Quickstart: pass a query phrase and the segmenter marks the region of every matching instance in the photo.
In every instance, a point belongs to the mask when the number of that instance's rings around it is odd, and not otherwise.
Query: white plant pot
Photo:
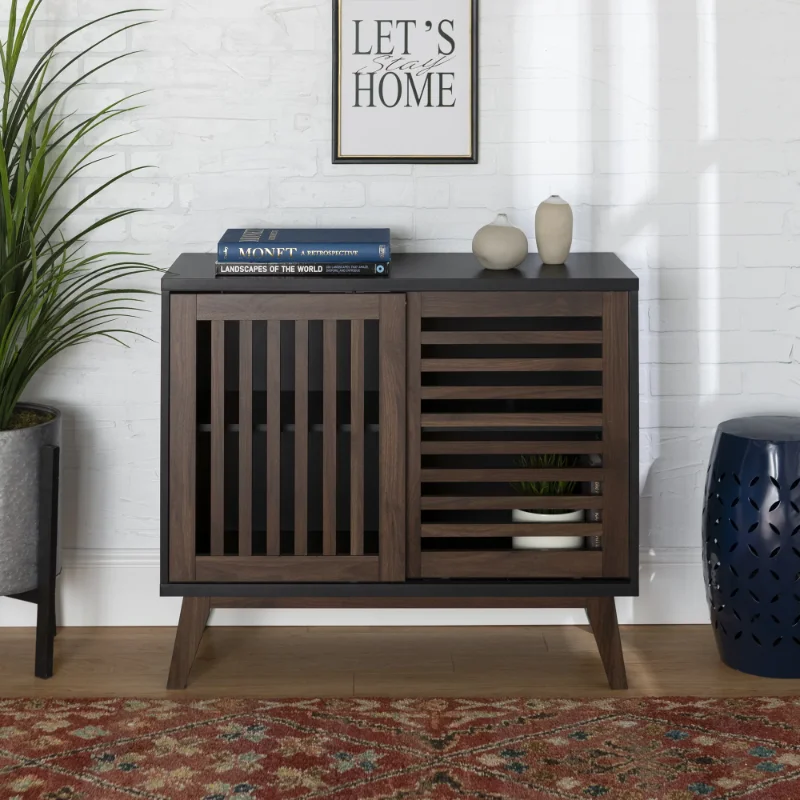
[[[549,536],[542,537],[516,536],[512,538],[513,549],[526,550],[573,550],[584,549],[584,536],[557,537]],[[549,514],[530,512],[514,508],[512,512],[512,522],[525,523],[548,523],[552,524],[563,523],[575,523],[584,521],[585,514],[584,510],[560,512]]]

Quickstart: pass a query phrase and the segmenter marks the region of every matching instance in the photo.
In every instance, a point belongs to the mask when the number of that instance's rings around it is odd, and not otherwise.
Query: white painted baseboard
[[[70,626],[171,626],[177,623],[181,599],[159,597],[159,552],[147,550],[74,550],[65,552],[63,573],[59,579],[59,624]],[[391,610],[332,609],[230,610],[213,611],[211,624],[288,626],[505,625],[559,624],[586,623],[583,611],[551,609]],[[626,624],[695,624],[708,622],[699,548],[674,548],[658,551],[648,550],[641,553],[640,581],[641,595],[637,598],[621,598],[617,603],[620,622]],[[2,597],[0,601],[0,626],[29,626],[35,624],[35,607]]]

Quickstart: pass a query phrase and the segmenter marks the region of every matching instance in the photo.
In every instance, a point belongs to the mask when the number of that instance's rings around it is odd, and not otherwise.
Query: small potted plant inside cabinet
[[[555,480],[540,480],[515,483],[513,487],[520,497],[520,508],[512,510],[512,519],[514,523],[542,524],[583,523],[585,511],[578,507],[580,502],[576,497],[576,508],[571,510],[539,508],[534,510],[525,507],[525,498],[560,497],[577,495],[579,486],[575,481]],[[582,549],[585,541],[583,536],[548,536],[516,536],[512,538],[513,548],[520,550],[573,550]],[[577,466],[577,458],[560,454],[544,455],[519,456],[519,468],[530,470],[565,470]]]

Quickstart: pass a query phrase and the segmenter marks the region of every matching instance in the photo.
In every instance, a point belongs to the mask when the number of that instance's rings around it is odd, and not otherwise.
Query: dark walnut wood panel
[[[510,496],[446,496],[426,495],[421,498],[422,510],[512,510],[523,505],[529,510],[546,509],[573,510],[578,506],[585,509],[602,509],[604,505],[604,497],[588,495],[574,496],[548,496],[526,497],[523,503],[518,495]]]
[[[327,609],[454,609],[507,608],[552,608],[557,609],[576,608],[585,609],[588,599],[571,597],[555,598],[529,597],[505,598],[485,596],[455,597],[450,598],[432,597],[369,598],[357,597],[328,598],[324,597],[274,597],[254,598],[232,597],[211,597],[211,608],[262,608]]]
[[[586,441],[537,441],[533,440],[499,441],[476,440],[472,441],[426,440],[420,444],[421,455],[547,455],[557,453],[570,455],[603,454],[603,442],[594,440]]]
[[[301,320],[306,321],[330,319],[336,320],[369,319],[379,319],[380,297],[376,295],[338,295],[334,298],[315,295],[267,295],[206,294],[197,296],[197,320]]]
[[[603,481],[603,470],[599,468],[580,469],[576,468],[550,469],[493,469],[489,468],[479,469],[463,469],[421,469],[421,478],[423,482],[496,482],[505,483],[524,481],[576,481]]]
[[[351,501],[350,515],[351,555],[364,555],[364,446],[365,442],[364,393],[364,323],[360,320],[354,320],[351,324],[351,351],[350,355],[351,373],[350,389],[351,397],[350,422],[350,437]]]
[[[326,319],[323,324],[323,454],[322,458],[323,480],[323,551],[325,555],[335,555],[337,524],[336,512],[337,476],[337,329],[335,321]]]
[[[421,517],[422,513],[421,496],[421,455],[423,446],[420,421],[422,405],[421,368],[421,306],[422,298],[418,292],[407,295],[406,312],[407,329],[406,384],[407,414],[406,431],[406,515],[407,519],[406,536],[406,573],[409,580],[421,578]]]
[[[248,320],[240,322],[239,385],[239,477],[238,486],[239,508],[239,555],[244,556],[252,556],[252,525],[253,453],[253,338],[252,322]]]
[[[295,555],[300,556],[307,555],[308,549],[308,445],[309,437],[308,416],[309,360],[309,341],[308,322],[304,320],[295,322],[295,421],[294,444],[294,523]]]
[[[567,579],[598,578],[603,575],[602,553],[591,551],[520,551],[430,551],[422,553],[422,577],[429,579],[461,579],[478,578],[482,579],[563,578]]]
[[[580,344],[601,344],[603,340],[603,332],[599,330],[556,330],[534,331],[523,330],[505,331],[423,331],[421,335],[421,344],[426,345],[435,344],[466,345],[495,345],[500,344],[523,345]]]
[[[477,292],[463,293],[436,292],[421,294],[421,313],[423,317],[458,318],[479,318],[494,317],[498,318],[563,317],[600,317],[603,313],[603,295],[596,292],[556,293],[546,292],[523,293],[507,295],[503,294]]]
[[[225,336],[224,322],[214,321],[211,326],[211,412],[210,503],[211,555],[222,555],[224,551],[224,488],[225,466]]]
[[[421,387],[421,400],[520,400],[529,399],[542,400],[565,399],[602,399],[603,391],[601,386],[545,386],[429,386]]]
[[[602,524],[596,523],[523,523],[501,524],[430,524],[422,525],[422,536],[434,538],[467,538],[471,537],[484,538],[501,538],[517,536],[535,537],[568,536],[602,536]]]
[[[406,576],[405,537],[405,491],[404,483],[406,472],[405,456],[406,380],[405,366],[406,346],[406,325],[405,298],[398,295],[381,297],[380,308],[381,312],[379,333],[381,349],[379,368],[380,386],[379,396],[381,425],[379,465],[380,478],[379,497],[380,532],[380,576],[382,581],[403,582]]]
[[[270,319],[267,328],[267,359],[265,380],[267,395],[266,485],[267,514],[266,525],[266,551],[268,556],[276,556],[280,554],[280,538],[281,526],[280,513],[281,491],[281,325],[279,320]]]
[[[422,372],[454,372],[491,373],[502,372],[506,373],[521,372],[580,372],[601,371],[603,367],[603,360],[595,358],[542,358],[538,359],[520,358],[499,358],[495,359],[483,358],[423,358],[421,364]]]
[[[379,580],[379,558],[375,556],[291,556],[256,556],[247,558],[231,556],[213,557],[198,557],[197,562],[197,580],[210,583],[297,582],[318,582],[341,581],[375,582]]]
[[[628,321],[628,295],[620,293],[606,293],[604,297],[604,316],[603,320],[605,340],[603,362],[604,403],[603,408],[603,435],[607,445],[603,459],[605,474],[603,491],[608,500],[603,510],[603,521],[606,534],[604,541],[604,577],[628,578],[630,574],[629,551],[630,534],[629,513],[631,470],[639,467],[630,460],[629,424],[630,404]]]
[[[166,451],[169,474],[162,477],[168,482],[168,504],[167,555],[169,580],[173,582],[195,581],[196,477],[196,322],[197,300],[196,295],[179,295],[170,297],[169,350],[165,355],[169,370],[169,427]]]
[[[532,428],[599,427],[604,419],[601,413],[565,413],[533,414],[508,412],[510,413],[476,413],[472,414],[422,413],[421,424],[423,428]]]

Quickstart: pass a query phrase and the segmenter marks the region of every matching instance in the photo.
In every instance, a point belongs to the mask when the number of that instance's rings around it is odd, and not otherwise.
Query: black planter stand
[[[56,592],[60,447],[44,446],[41,452],[41,472],[42,480],[39,511],[40,529],[40,539],[38,549],[38,588],[22,594],[9,596],[14,599],[37,604],[37,623],[35,665],[35,676],[46,680],[54,675],[54,642],[56,631]]]

